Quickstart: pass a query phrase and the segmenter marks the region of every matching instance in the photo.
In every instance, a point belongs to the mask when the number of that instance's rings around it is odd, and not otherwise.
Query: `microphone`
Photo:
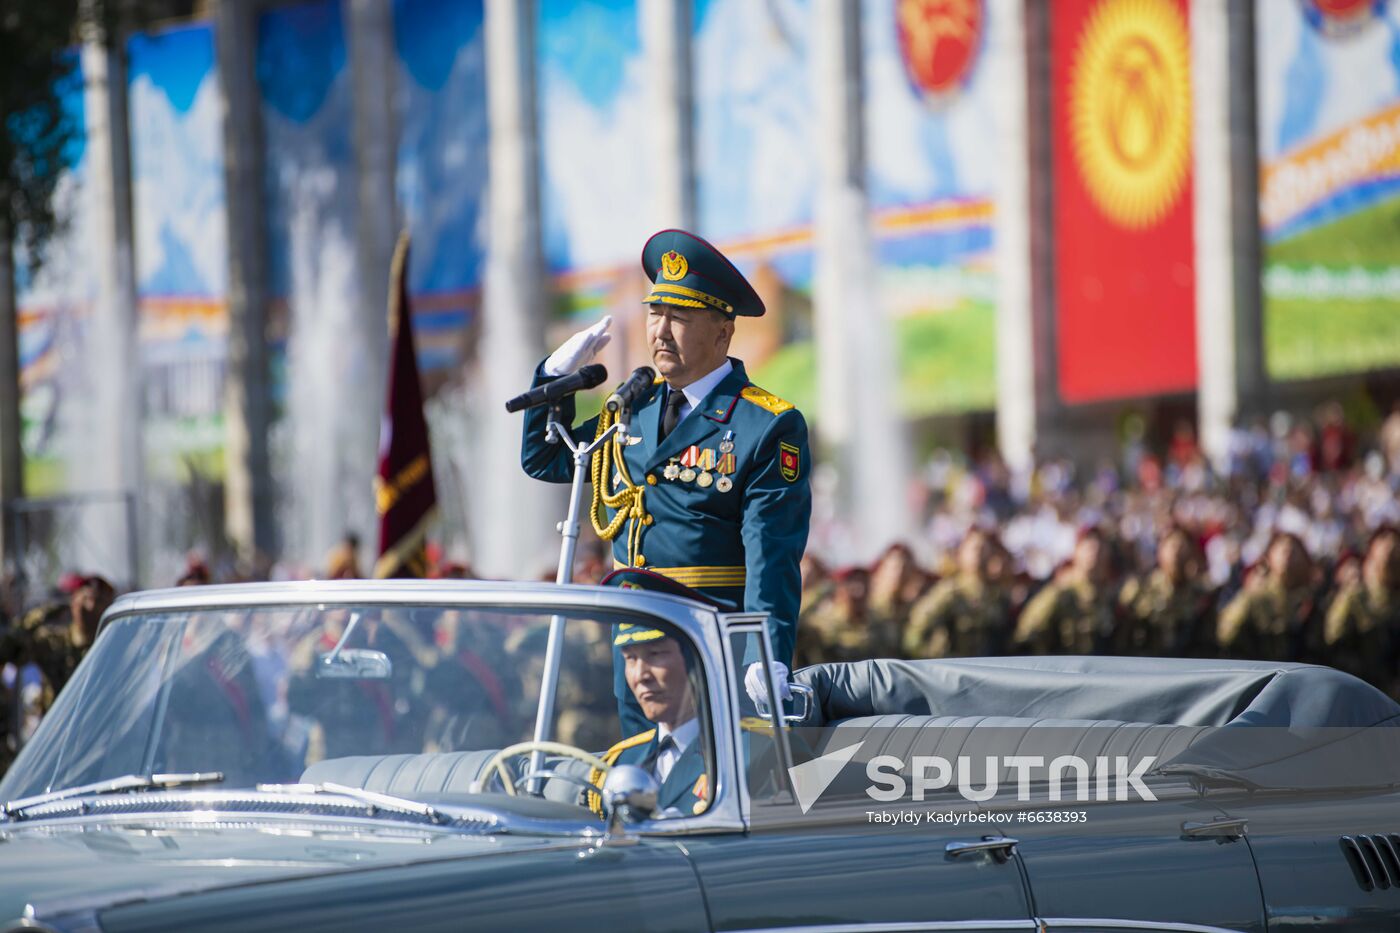
[[[606,400],[605,406],[608,411],[615,413],[632,408],[636,401],[650,391],[655,381],[656,373],[651,367],[644,366],[635,370]]]
[[[603,365],[594,363],[583,366],[577,372],[559,378],[534,388],[511,399],[505,403],[506,410],[512,413],[546,404],[550,404],[577,392],[592,389],[607,379],[607,370]]]

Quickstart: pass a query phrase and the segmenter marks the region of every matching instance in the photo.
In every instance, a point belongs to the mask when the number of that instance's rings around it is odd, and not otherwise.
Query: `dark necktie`
[[[668,750],[675,747],[674,738],[669,734],[662,738],[645,758],[642,763],[643,768],[654,775],[660,780],[660,776],[657,770],[657,764],[661,755]]]
[[[685,402],[685,396],[683,392],[669,387],[665,403],[660,428],[660,439],[665,439],[674,429],[680,419],[681,408]]]

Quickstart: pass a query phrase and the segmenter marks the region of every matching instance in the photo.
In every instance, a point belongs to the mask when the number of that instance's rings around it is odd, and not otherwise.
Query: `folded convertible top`
[[[815,689],[816,703],[812,725],[855,717],[897,714],[951,716],[986,716],[1068,720],[1098,720],[1184,726],[1361,727],[1400,722],[1400,706],[1371,685],[1334,669],[1313,665],[1249,661],[1073,656],[904,661],[883,660],[817,665],[798,672],[795,679]]]

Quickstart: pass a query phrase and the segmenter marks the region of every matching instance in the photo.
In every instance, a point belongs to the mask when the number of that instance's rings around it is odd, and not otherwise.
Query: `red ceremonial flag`
[[[1058,382],[1062,400],[1074,403],[1192,390],[1197,382],[1189,13],[1187,0],[1058,0],[1051,6],[1053,211]]]
[[[377,476],[374,484],[379,525],[379,556],[374,569],[375,578],[426,576],[426,527],[435,514],[436,501],[428,432],[414,344],[407,280],[409,237],[405,230],[398,240],[392,263],[389,303],[389,323],[392,345],[386,410],[382,422]]]

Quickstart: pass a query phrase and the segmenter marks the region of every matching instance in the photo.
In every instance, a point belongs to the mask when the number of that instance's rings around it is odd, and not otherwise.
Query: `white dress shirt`
[[[705,398],[733,369],[733,362],[727,358],[724,362],[713,371],[680,390],[686,398],[680,409],[677,425],[683,420],[698,407]],[[668,391],[675,391],[673,387]]]
[[[698,719],[693,718],[672,730],[663,724],[658,726],[658,743],[670,736],[672,744],[658,755],[654,767],[658,781],[664,783],[671,771],[679,760],[688,746],[697,739],[699,730]]]

